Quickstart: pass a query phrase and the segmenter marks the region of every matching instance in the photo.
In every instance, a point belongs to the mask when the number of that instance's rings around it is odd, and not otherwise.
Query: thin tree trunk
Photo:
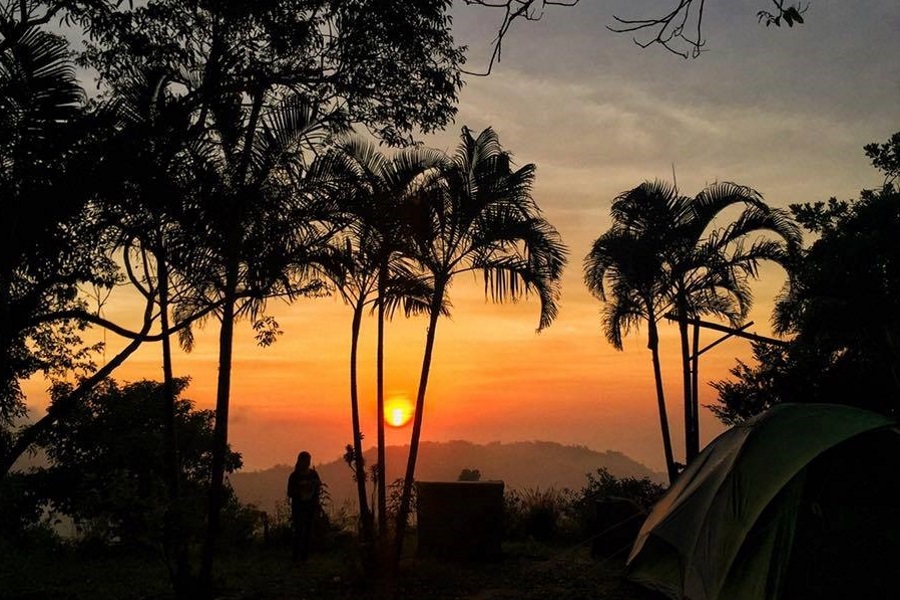
[[[424,404],[432,357],[437,323],[440,314],[444,291],[444,283],[436,281],[430,309],[430,319],[426,337],[426,341],[416,402],[407,466],[403,482],[403,486],[396,524],[394,556],[395,564],[399,562],[401,556],[409,513],[411,508],[411,497],[422,427]]]
[[[217,385],[216,410],[213,438],[213,446],[206,539],[201,563],[200,580],[201,587],[206,594],[212,595],[212,575],[215,550],[220,530],[220,519],[224,496],[224,483],[225,461],[227,450],[231,368],[232,364],[235,294],[237,277],[236,268],[230,268],[226,276],[225,296],[222,308],[222,317],[219,340],[219,369]]]
[[[386,539],[388,528],[386,491],[387,487],[386,445],[385,436],[384,411],[384,337],[385,308],[383,300],[386,292],[387,264],[385,260],[379,267],[378,292],[377,331],[376,384],[377,470],[377,493],[379,537],[382,541]]]
[[[373,532],[372,514],[369,509],[367,498],[365,465],[363,460],[362,439],[358,394],[357,360],[358,354],[358,345],[364,305],[362,297],[354,308],[351,339],[350,374],[351,410],[354,456],[354,466],[357,488],[362,541],[367,553],[366,559],[370,558],[368,554],[371,550],[374,537]]]
[[[678,473],[675,463],[668,421],[659,356],[659,342],[657,325],[654,317],[651,313],[648,323],[649,338],[648,347],[651,351],[661,430],[666,464],[670,485],[674,483]]]
[[[158,277],[161,329],[164,333],[162,340],[164,425],[166,475],[169,495],[167,508],[165,537],[168,550],[174,550],[175,560],[173,578],[176,597],[187,598],[189,591],[188,583],[190,574],[187,545],[185,540],[180,500],[180,470],[176,424],[176,397],[171,345],[171,334],[166,334],[169,330],[169,270],[161,249],[156,254]]]

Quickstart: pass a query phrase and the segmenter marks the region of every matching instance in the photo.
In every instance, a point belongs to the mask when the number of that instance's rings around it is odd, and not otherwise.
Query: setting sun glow
[[[406,397],[395,397],[390,399],[385,403],[384,414],[386,424],[393,427],[402,427],[409,422],[413,414],[413,405]]]

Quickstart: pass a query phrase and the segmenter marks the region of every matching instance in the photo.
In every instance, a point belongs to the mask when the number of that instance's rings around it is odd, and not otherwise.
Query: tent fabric
[[[786,574],[794,538],[798,506],[803,495],[807,466],[823,453],[861,434],[890,428],[896,424],[882,415],[850,406],[814,404],[782,404],[721,434],[687,467],[647,517],[628,559],[627,576],[632,580],[674,599],[707,600],[776,599]]]

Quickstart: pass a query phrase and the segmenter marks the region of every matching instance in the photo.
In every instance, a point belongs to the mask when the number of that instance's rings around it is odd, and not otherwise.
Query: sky
[[[439,322],[423,425],[423,440],[467,439],[475,442],[545,440],[622,452],[656,470],[665,470],[645,327],[626,339],[624,351],[616,351],[601,335],[599,303],[582,284],[582,261],[592,242],[608,228],[611,199],[646,180],[675,178],[682,193],[693,195],[715,181],[733,181],[759,190],[771,206],[853,196],[881,181],[861,151],[865,143],[885,140],[900,127],[900,4],[893,0],[858,3],[812,0],[803,25],[790,29],[759,26],[755,16],[767,0],[707,1],[705,18],[706,52],[689,61],[656,47],[640,49],[629,36],[608,32],[614,16],[646,16],[675,2],[582,0],[576,7],[549,7],[541,22],[517,24],[504,41],[502,60],[488,77],[467,77],[455,123],[442,132],[423,137],[426,144],[452,152],[463,124],[476,131],[492,126],[517,163],[538,165],[534,196],[569,248],[570,258],[563,278],[559,317],[550,328],[536,334],[539,306],[534,298],[511,306],[487,303],[479,280],[459,279],[451,287],[452,317]],[[247,322],[236,328],[229,438],[233,448],[242,453],[247,471],[291,462],[300,449],[310,450],[315,463],[337,459],[351,440],[348,371],[351,311],[336,296],[268,306],[284,333],[271,348],[257,348]],[[387,326],[386,385],[388,396],[415,397],[427,320],[399,318]],[[193,378],[186,394],[201,408],[214,407],[218,327],[212,320],[198,334],[194,352],[176,354],[175,374]],[[476,71],[486,66],[500,13],[487,9],[456,7],[453,34],[469,47],[469,67]],[[664,378],[677,459],[683,457],[677,328],[665,324],[661,330]],[[361,401],[366,448],[375,442],[374,327],[371,318],[362,333],[360,360]],[[772,305],[786,279],[780,268],[767,267],[755,286],[750,331],[769,336]],[[733,338],[702,356],[700,382],[726,378],[736,358],[749,359],[749,343]],[[161,379],[159,345],[146,345],[114,373],[117,380]],[[134,301],[125,290],[115,290],[101,309],[106,318],[132,324],[137,321]],[[705,444],[724,429],[706,409],[701,410],[701,438]],[[44,381],[32,380],[25,386],[30,402],[39,412],[46,398]],[[408,444],[407,427],[388,430],[388,444]],[[714,403],[716,392],[703,383],[700,404]],[[108,358],[125,343],[107,333]],[[719,334],[704,332],[702,344],[716,340]]]

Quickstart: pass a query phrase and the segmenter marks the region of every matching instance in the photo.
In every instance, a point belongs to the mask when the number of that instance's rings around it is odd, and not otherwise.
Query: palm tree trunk
[[[396,523],[394,558],[395,564],[399,562],[402,551],[407,522],[411,506],[411,497],[422,427],[425,397],[432,358],[437,323],[439,318],[443,299],[445,283],[436,280],[430,310],[430,318],[428,327],[415,409],[408,460]]]
[[[219,340],[219,369],[217,385],[216,412],[213,436],[213,446],[206,539],[201,564],[200,579],[201,589],[211,595],[213,561],[220,528],[220,516],[224,498],[224,486],[225,456],[227,452],[227,434],[229,413],[230,381],[233,345],[234,311],[236,302],[237,274],[237,267],[230,267],[226,276],[226,283]]]
[[[661,430],[666,464],[670,485],[673,484],[678,474],[674,459],[671,439],[668,422],[659,355],[659,340],[656,322],[653,313],[648,320],[648,348],[651,350]]]
[[[156,259],[158,274],[160,313],[162,335],[163,389],[166,476],[169,496],[167,509],[165,539],[169,550],[174,552],[175,558],[173,582],[177,598],[186,598],[188,593],[189,562],[181,515],[179,482],[180,476],[176,423],[175,387],[170,334],[169,329],[169,273],[161,243],[157,246]]]
[[[388,527],[386,491],[386,479],[387,475],[386,458],[384,412],[384,333],[385,309],[383,300],[386,292],[387,266],[387,261],[383,260],[379,269],[378,284],[377,339],[376,374],[377,400],[376,406],[377,448],[377,492],[379,535],[380,540],[386,539]]]
[[[372,517],[367,500],[365,464],[363,460],[362,437],[359,409],[357,367],[358,345],[364,305],[363,297],[354,308],[354,314],[352,323],[350,369],[351,412],[354,455],[354,468],[356,477],[362,540],[364,546],[368,552],[374,539]]]

